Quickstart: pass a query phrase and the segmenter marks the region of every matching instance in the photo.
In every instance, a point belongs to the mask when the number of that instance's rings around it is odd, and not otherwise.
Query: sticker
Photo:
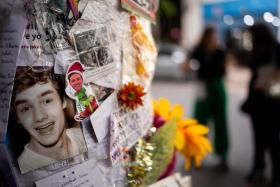
[[[66,76],[67,87],[66,88],[66,92],[68,96],[76,101],[77,114],[75,116],[75,120],[80,121],[90,116],[98,107],[98,102],[95,95],[89,85],[85,85],[84,78],[83,74],[85,70],[83,66],[79,61],[76,61],[69,65]]]

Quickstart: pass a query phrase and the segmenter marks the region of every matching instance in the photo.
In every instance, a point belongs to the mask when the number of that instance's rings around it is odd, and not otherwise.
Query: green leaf
[[[142,181],[143,186],[146,186],[153,183],[157,181],[157,180],[160,176],[165,170],[170,162],[172,158],[174,150],[174,143],[176,132],[176,118],[165,123],[162,127],[158,129],[154,135],[152,137],[150,143],[156,145],[156,149],[155,150],[152,158],[153,162],[153,166],[151,171],[147,173],[147,174],[143,179],[143,183]]]

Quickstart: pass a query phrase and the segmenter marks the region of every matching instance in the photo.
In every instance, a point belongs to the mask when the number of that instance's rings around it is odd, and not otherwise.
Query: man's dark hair
[[[54,74],[52,69],[44,67],[45,68],[39,67],[29,67],[23,66],[25,67],[18,67],[16,73],[14,83],[12,98],[12,104],[17,94],[35,85],[36,84],[45,84],[49,82],[51,82],[58,93],[61,99],[62,99],[65,94],[64,87],[64,79]]]
[[[67,76],[68,81],[70,81],[70,77],[75,74],[81,75],[80,76],[82,79],[83,77],[80,73],[76,72],[71,72],[73,73],[69,73]]]

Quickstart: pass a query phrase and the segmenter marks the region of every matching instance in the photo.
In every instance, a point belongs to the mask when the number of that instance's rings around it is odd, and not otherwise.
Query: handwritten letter
[[[16,68],[16,63],[19,51],[20,45],[21,40],[25,29],[26,24],[26,20],[24,17],[17,15],[11,15],[4,24],[0,28],[0,115],[0,143],[4,139],[6,131],[8,120],[8,116],[10,105],[10,101],[13,85],[14,76]]]

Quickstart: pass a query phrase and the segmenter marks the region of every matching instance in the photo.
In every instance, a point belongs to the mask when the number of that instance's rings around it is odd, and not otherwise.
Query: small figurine
[[[66,92],[69,97],[76,100],[76,104],[78,113],[75,117],[75,120],[80,121],[91,115],[98,107],[98,104],[95,95],[92,90],[91,87],[85,84],[83,76],[84,68],[80,62],[76,61],[69,65],[66,76],[66,78],[67,85]]]

